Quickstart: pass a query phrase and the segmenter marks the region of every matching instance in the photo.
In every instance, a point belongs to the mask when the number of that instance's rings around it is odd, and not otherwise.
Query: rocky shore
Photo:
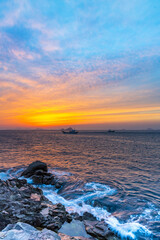
[[[22,178],[14,178],[4,181],[0,180],[0,232],[0,239],[8,240],[15,239],[33,240],[44,239],[49,240],[56,239],[54,240],[86,239],[115,240],[120,239],[111,230],[105,222],[101,221],[97,221],[95,217],[91,214],[86,212],[80,217],[77,213],[69,214],[61,203],[54,204],[44,196],[42,190],[38,188],[38,184],[52,185],[58,189],[62,187],[64,183],[55,176],[48,172],[48,168],[46,164],[40,161],[36,161],[29,165],[21,175]],[[31,178],[33,182],[37,187],[28,184],[26,178]]]

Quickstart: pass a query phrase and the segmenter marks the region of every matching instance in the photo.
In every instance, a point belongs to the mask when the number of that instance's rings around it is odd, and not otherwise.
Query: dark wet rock
[[[101,222],[97,221],[91,221],[85,220],[87,221],[84,221],[86,232],[91,235],[91,236],[101,240],[105,239],[107,240],[109,236],[110,237],[114,235],[112,231],[111,231],[106,223],[102,221]]]
[[[33,175],[32,178],[34,184],[43,184],[43,176],[35,175]]]
[[[122,239],[116,236],[110,236],[106,239],[109,240],[120,240]]]
[[[72,218],[76,220],[83,221],[83,217],[81,216],[77,213],[71,213]]]
[[[51,173],[50,175],[47,175],[43,176],[43,184],[46,184],[47,185],[55,183],[54,181],[54,177]]]
[[[10,224],[1,232],[0,233],[0,239],[9,240],[23,240],[21,239],[30,240],[51,240],[61,240],[61,239],[57,234],[52,231],[45,229],[41,230],[43,231],[38,231],[37,229],[30,225],[22,222],[19,222],[15,224]]]
[[[106,239],[110,240],[113,239],[117,239],[115,235],[111,232],[106,223],[96,221],[96,218],[91,213],[85,212],[82,217],[77,213],[69,214],[61,203],[53,204],[44,196],[42,190],[27,183],[26,179],[20,179],[15,178],[5,181],[0,180],[0,230],[7,226],[8,223],[13,223],[22,222],[27,223],[37,228],[41,229],[46,228],[51,230],[57,233],[62,227],[67,225],[70,229],[69,231],[73,234],[72,226],[73,228],[75,225],[75,231],[79,229],[83,226],[82,232],[88,235],[83,234],[75,238],[75,236],[68,238],[69,236],[65,235],[66,239],[84,239],[86,237],[90,236],[90,238],[94,237],[97,239]],[[52,185],[56,188],[61,188],[63,190],[62,186],[66,186],[66,182],[51,173],[47,172],[47,164],[37,161],[29,165],[27,169],[23,173],[24,176],[32,178],[34,184],[41,184]],[[74,224],[76,219],[79,224]],[[37,239],[37,237],[28,240]],[[41,236],[40,234],[35,236]]]
[[[37,169],[34,173],[35,175],[42,176],[45,174],[46,174],[48,173],[40,169],[38,171]]]
[[[69,214],[66,215],[67,220],[65,220],[69,223],[73,220],[72,216]]]
[[[37,184],[53,185],[55,188],[60,189],[62,187],[63,183],[63,182],[54,176],[50,173],[43,172],[43,175],[36,175],[36,173],[33,175],[31,177],[33,181],[33,183],[39,185]]]
[[[0,219],[3,219],[0,222],[0,229],[2,229],[9,223],[15,223],[21,221],[32,225],[35,227],[47,228],[56,231],[61,228],[62,224],[66,221],[68,221],[70,214],[66,212],[65,208],[61,203],[53,205],[43,194],[42,190],[34,187],[26,182],[26,180],[22,179],[11,179],[6,181],[0,181],[0,213],[1,211]]]
[[[58,189],[62,187],[61,186],[63,185],[63,183],[58,181],[55,183],[55,187]]]
[[[91,213],[87,212],[84,212],[82,216],[77,213],[71,213],[72,218],[76,220],[82,221],[86,220],[95,221],[97,220],[96,217],[94,217]]]
[[[48,171],[48,167],[47,167],[46,163],[44,163],[40,161],[36,161],[32,163],[27,167],[27,168],[26,170],[22,172],[21,176],[27,177],[31,177],[37,170],[42,170],[40,171],[46,172]]]
[[[94,217],[91,213],[85,212],[84,213],[82,217],[84,221],[85,220],[96,221],[97,220],[96,217]]]
[[[48,172],[47,173],[48,169],[46,163],[40,162],[41,161],[36,161],[29,165],[26,170],[22,172],[21,176],[23,176],[27,178],[31,178],[33,181],[33,183],[39,185],[39,184],[52,185],[56,188],[59,189],[64,185],[64,182],[59,179],[52,174]]]
[[[7,225],[11,223],[11,220],[9,219],[9,214],[7,212],[6,211],[4,215],[8,215],[7,217],[5,216],[2,215],[4,214],[0,214],[0,231],[6,227]]]

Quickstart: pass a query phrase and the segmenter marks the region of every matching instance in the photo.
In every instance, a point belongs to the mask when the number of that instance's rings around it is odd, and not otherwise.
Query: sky
[[[159,0],[86,0],[40,0],[36,1],[30,0],[0,0],[0,129],[34,128],[55,129],[72,126],[78,129],[144,129],[149,128],[160,129],[160,4]]]

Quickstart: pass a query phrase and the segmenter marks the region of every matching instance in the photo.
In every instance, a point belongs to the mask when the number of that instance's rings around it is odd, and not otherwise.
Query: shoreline
[[[1,194],[0,201],[1,218],[3,220],[0,226],[0,230],[6,234],[13,230],[17,225],[13,225],[14,224],[18,224],[18,222],[26,223],[36,228],[47,229],[59,235],[61,239],[66,238],[65,233],[71,232],[72,234],[67,236],[69,239],[76,236],[72,235],[81,234],[77,236],[79,237],[91,239],[120,239],[110,228],[108,224],[104,221],[98,221],[91,213],[85,212],[82,216],[75,212],[71,213],[67,212],[65,206],[60,203],[53,204],[50,200],[45,197],[42,190],[38,186],[39,184],[52,185],[56,189],[60,189],[64,183],[54,175],[48,172],[48,168],[46,164],[39,161],[31,163],[22,174],[20,178],[15,178],[4,181],[0,180],[0,190]],[[34,186],[28,183],[24,177],[27,178],[32,179]],[[21,230],[27,226],[22,224]],[[74,233],[72,229],[76,229],[77,233]],[[9,225],[7,224],[12,224],[12,226]]]
[[[115,240],[120,239],[139,239],[139,235],[143,239],[159,239],[154,235],[143,225],[142,225],[135,220],[131,221],[120,222],[116,216],[108,211],[102,207],[92,205],[87,199],[91,199],[95,197],[102,198],[106,196],[113,196],[115,190],[106,185],[100,183],[88,182],[77,182],[76,184],[77,179],[72,173],[68,172],[63,172],[60,174],[55,171],[50,171],[47,165],[43,162],[37,161],[32,163],[27,167],[19,168],[18,166],[7,170],[5,173],[3,168],[1,175],[6,181],[2,181],[8,184],[9,178],[16,181],[23,180],[28,181],[24,184],[36,189],[39,188],[45,198],[49,201],[51,205],[56,205],[59,203],[64,207],[70,220],[65,220],[61,227],[69,221],[71,221],[67,227],[67,229],[70,229],[69,232],[73,232],[72,228],[74,227],[78,232],[79,223],[82,223],[81,230],[79,236],[85,237],[89,230],[89,236],[95,239],[110,239],[110,238]],[[27,169],[35,163],[41,164],[28,174]],[[46,228],[44,223],[47,222],[45,218],[43,221],[43,226],[37,228]],[[12,192],[11,196],[16,195],[16,190],[15,192],[13,188],[11,191]],[[24,217],[17,220],[25,223]],[[82,189],[81,193],[77,193],[77,189]],[[100,237],[97,237],[96,233],[100,234]],[[104,237],[104,233],[110,236]],[[31,211],[33,216],[34,216],[35,212]],[[107,234],[105,231],[107,228]],[[30,201],[30,197],[28,200]],[[142,236],[146,236],[145,238]],[[18,202],[19,205],[19,199]]]

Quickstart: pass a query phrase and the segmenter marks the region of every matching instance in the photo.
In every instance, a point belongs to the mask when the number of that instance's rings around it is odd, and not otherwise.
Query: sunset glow
[[[110,1],[102,0],[98,1],[70,0],[41,1],[24,0],[18,1],[1,0],[0,5],[1,10],[0,19],[0,129],[31,128],[47,128],[58,129],[62,127],[71,126],[81,129],[106,129],[111,128],[142,129],[151,128],[156,129],[160,128],[160,17],[159,13],[160,5],[159,0],[153,1],[149,0],[135,1],[121,0]]]

